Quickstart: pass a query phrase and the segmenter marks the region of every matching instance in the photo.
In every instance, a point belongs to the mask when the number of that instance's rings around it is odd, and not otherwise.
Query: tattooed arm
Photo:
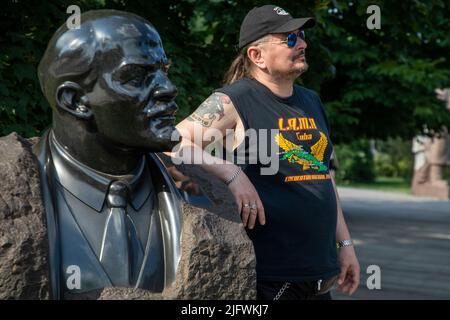
[[[211,143],[211,138],[220,135],[225,138],[226,129],[235,129],[236,127],[237,121],[240,121],[237,113],[229,97],[222,93],[217,92],[213,94],[204,101],[192,114],[179,124],[177,125],[177,129],[186,133],[191,137],[191,141],[197,144],[203,148],[208,144]],[[198,136],[201,131],[202,143],[198,144],[200,140]]]
[[[224,94],[220,93],[214,93],[198,107],[196,111],[187,118],[189,121],[196,122],[200,124],[205,127],[211,127],[214,121],[217,120],[216,125],[225,115],[225,111],[224,104],[230,104],[231,102],[228,96]]]
[[[237,112],[228,96],[222,93],[217,92],[208,97],[192,114],[177,125],[177,129],[183,137],[180,150],[177,154],[171,154],[172,157],[182,158],[184,162],[189,162],[184,153],[191,155],[196,154],[192,160],[199,159],[203,160],[199,165],[208,172],[213,174],[221,180],[225,182],[236,173],[239,168],[234,164],[218,158],[204,151],[204,148],[211,143],[212,137],[215,141],[223,139],[228,134],[227,129],[235,129],[242,124]],[[241,215],[244,227],[253,228],[258,218],[259,224],[265,224],[265,217],[263,205],[255,188],[244,172],[240,172],[234,181],[228,185],[235,198],[238,207],[238,211]],[[242,136],[237,139],[236,132],[229,137],[235,140],[233,145],[237,145]],[[256,204],[257,209],[252,210],[247,206],[243,206],[243,204]]]
[[[212,173],[224,182],[234,173],[237,168],[236,166],[212,155],[203,151],[207,146],[213,142],[221,141],[225,136],[227,129],[234,129],[239,118],[235,109],[229,97],[222,93],[214,93],[209,97],[189,116],[180,122],[176,127],[182,137],[181,149],[183,152],[167,154],[173,157],[181,158],[186,163],[193,163],[196,156],[196,164],[200,164],[206,170]],[[201,163],[198,163],[198,159],[202,159]]]

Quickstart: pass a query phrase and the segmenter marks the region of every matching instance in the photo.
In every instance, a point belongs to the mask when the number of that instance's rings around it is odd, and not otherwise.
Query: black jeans
[[[273,300],[278,294],[279,300],[332,300],[331,293],[329,292],[323,294],[317,295],[316,292],[317,292],[316,281],[296,282],[290,283],[288,287],[284,290],[282,294],[279,294],[286,282],[257,281],[257,300]]]

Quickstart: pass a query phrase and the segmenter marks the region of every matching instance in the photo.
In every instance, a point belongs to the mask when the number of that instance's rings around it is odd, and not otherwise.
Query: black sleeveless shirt
[[[332,144],[329,137],[329,127],[320,99],[316,93],[295,84],[293,95],[287,98],[282,98],[275,95],[266,87],[256,80],[245,78],[215,91],[229,95],[246,129],[255,129],[259,136],[257,142],[246,139],[236,150],[244,149],[247,161],[242,167],[244,171],[257,190],[263,204],[266,216],[266,225],[262,226],[257,222],[253,230],[246,230],[254,245],[257,262],[257,276],[259,280],[280,281],[297,281],[325,279],[339,273],[336,244],[337,202],[329,171],[330,158],[332,151]],[[279,170],[273,175],[262,174],[262,169],[267,170],[270,165],[264,155],[265,150],[273,165],[278,161]],[[258,151],[265,147],[263,155],[252,153],[256,143]],[[254,154],[256,161],[249,160]]]

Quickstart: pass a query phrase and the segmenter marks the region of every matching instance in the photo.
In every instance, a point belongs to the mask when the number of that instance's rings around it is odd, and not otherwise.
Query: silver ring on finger
[[[247,208],[250,207],[250,204],[246,203],[244,205],[243,203],[243,208]]]
[[[257,208],[257,206],[254,202],[252,205],[251,203],[250,210],[256,210]]]

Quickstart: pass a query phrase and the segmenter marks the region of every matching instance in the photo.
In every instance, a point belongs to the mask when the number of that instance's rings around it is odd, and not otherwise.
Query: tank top
[[[329,127],[322,103],[316,92],[294,84],[293,95],[285,99],[275,95],[264,85],[254,79],[244,78],[228,86],[215,90],[229,96],[243,123],[246,131],[251,128],[258,133],[257,142],[247,137],[236,150],[234,155],[237,162],[237,150],[245,150],[245,162],[242,166],[243,170],[255,187],[264,206],[267,223],[263,226],[257,222],[253,230],[247,229],[247,233],[255,247],[257,279],[269,281],[301,281],[325,279],[339,273],[336,244],[337,202],[330,175],[329,168],[332,145],[329,135]],[[270,164],[278,162],[278,168],[274,174],[262,174],[262,170],[268,170]],[[255,155],[254,149],[261,150],[265,145],[267,156],[259,152]],[[267,157],[273,162],[267,163]]]

